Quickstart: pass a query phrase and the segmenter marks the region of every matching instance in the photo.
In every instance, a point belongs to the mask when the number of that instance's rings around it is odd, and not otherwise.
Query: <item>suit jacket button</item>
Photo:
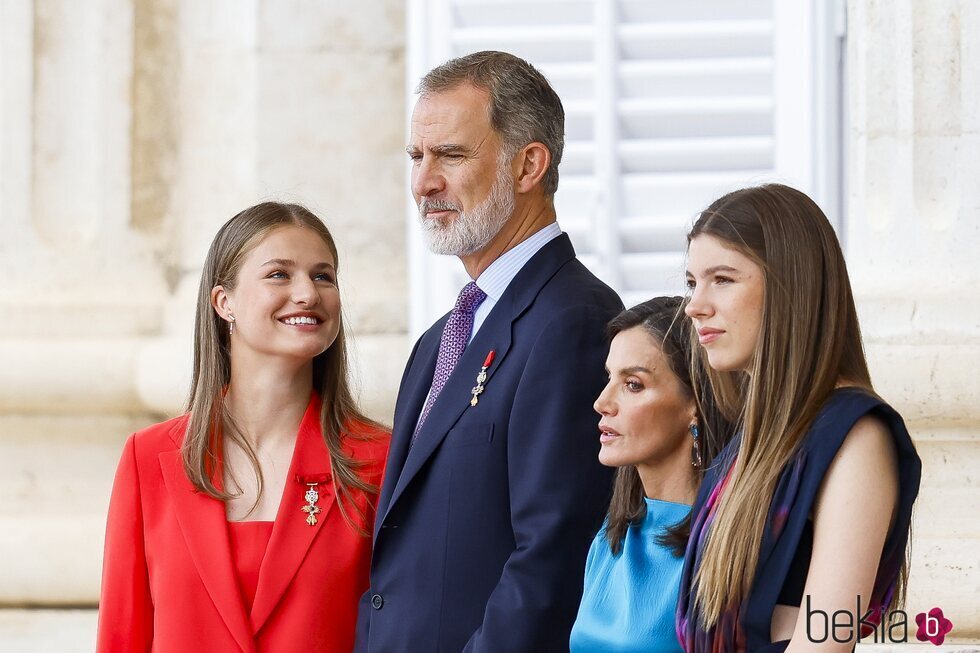
[[[383,607],[384,601],[383,597],[379,594],[374,594],[371,598],[371,605],[375,610],[379,610]]]

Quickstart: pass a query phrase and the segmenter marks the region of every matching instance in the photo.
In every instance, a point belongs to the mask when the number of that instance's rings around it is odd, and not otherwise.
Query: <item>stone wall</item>
[[[980,638],[980,337],[980,268],[975,263],[980,240],[980,4],[967,0],[851,0],[848,15],[849,171],[848,260],[876,388],[905,416],[923,461],[923,480],[915,515],[908,610],[913,614],[939,606],[952,621],[956,637]]]
[[[90,0],[3,0],[0,9],[0,419],[0,607],[94,606],[98,599],[105,509],[116,463],[126,434],[180,410],[188,388],[195,295],[204,253],[219,225],[243,208],[266,198],[303,202],[324,219],[338,240],[345,315],[352,332],[363,403],[371,415],[389,423],[399,370],[407,354],[407,271],[404,218],[405,196],[404,5],[398,0],[354,4],[308,0]]]

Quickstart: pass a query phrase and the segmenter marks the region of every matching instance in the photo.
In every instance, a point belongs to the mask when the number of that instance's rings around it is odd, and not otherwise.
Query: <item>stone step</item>
[[[0,606],[36,605],[40,606],[97,605],[101,582],[101,571],[105,522],[104,515],[94,514],[83,516],[8,517],[0,515],[0,532],[6,534],[0,540],[0,560],[6,561],[0,567]]]
[[[105,511],[114,474],[127,436],[146,425],[160,420],[161,416],[147,413],[129,416],[105,415],[72,415],[50,416],[22,415],[0,415],[0,494],[4,499],[0,509],[0,515],[17,515],[43,517],[61,515],[101,514]]]
[[[106,508],[115,471],[125,439],[129,433],[160,419],[155,414],[127,416],[65,415],[58,416],[0,415],[0,494],[4,499],[0,507],[0,561],[0,605],[94,605],[98,599]]]
[[[7,653],[90,653],[94,652],[97,623],[97,611],[93,609],[50,610],[46,609],[1,609],[0,614],[0,651]]]

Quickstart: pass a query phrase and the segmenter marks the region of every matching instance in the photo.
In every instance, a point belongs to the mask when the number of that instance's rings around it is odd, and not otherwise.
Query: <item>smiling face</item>
[[[759,338],[762,321],[765,296],[765,280],[763,268],[752,259],[713,235],[701,234],[693,238],[689,244],[687,281],[691,296],[684,312],[692,319],[701,346],[705,349],[710,367],[719,371],[750,371]]]
[[[491,126],[488,111],[489,96],[485,91],[465,83],[446,91],[423,95],[416,104],[411,125],[411,141],[406,150],[412,160],[412,192],[419,209],[419,219],[430,248],[434,253],[466,256],[484,249],[501,230],[515,211],[514,177],[506,160],[504,146],[499,135]]]
[[[601,448],[599,458],[603,465],[618,467],[628,465],[660,467],[667,461],[676,459],[689,467],[691,445],[689,427],[694,422],[695,402],[682,383],[671,370],[658,343],[643,327],[637,326],[620,332],[613,338],[606,363],[609,381],[594,404],[595,410],[602,416],[599,424]]]
[[[299,226],[278,227],[265,235],[245,256],[238,272],[234,289],[216,285],[212,292],[212,306],[225,320],[234,315],[234,331],[231,337],[231,354],[233,362],[239,356],[254,354],[264,357],[285,357],[303,363],[308,362],[331,346],[336,338],[340,327],[340,298],[336,274],[336,261],[329,247],[315,231]]]

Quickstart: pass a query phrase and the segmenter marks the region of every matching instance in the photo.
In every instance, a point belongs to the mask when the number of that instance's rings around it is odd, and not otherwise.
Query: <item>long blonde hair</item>
[[[223,225],[212,242],[205,261],[198,293],[195,327],[193,377],[187,407],[190,417],[182,448],[185,474],[198,490],[224,502],[237,496],[218,488],[213,480],[222,448],[222,434],[245,452],[257,478],[259,496],[263,487],[261,470],[253,449],[236,428],[225,428],[234,423],[224,404],[224,391],[231,379],[230,338],[226,324],[211,306],[211,291],[218,284],[231,291],[236,285],[239,271],[246,256],[267,234],[280,227],[297,226],[308,229],[322,239],[329,249],[339,270],[338,252],[332,236],[322,221],[306,208],[295,204],[265,202],[243,210]],[[341,445],[345,436],[363,439],[367,432],[349,432],[360,424],[382,427],[360,413],[350,387],[348,358],[342,315],[337,337],[328,349],[314,358],[312,367],[313,387],[321,399],[320,426],[331,459],[331,478],[341,511],[349,523],[354,524],[345,505],[352,505],[360,518],[364,517],[363,510],[354,499],[357,492],[376,494],[378,489],[356,473],[363,464],[347,454]]]
[[[718,372],[705,365],[720,408],[740,425],[742,436],[731,478],[720,499],[695,580],[697,605],[705,629],[714,626],[725,609],[745,599],[753,583],[767,515],[759,506],[769,507],[781,473],[798,448],[824,403],[840,380],[873,392],[862,344],[860,329],[845,262],[836,234],[820,208],[807,195],[783,185],[774,184],[738,190],[719,198],[701,213],[687,239],[711,235],[755,261],[764,270],[765,294],[760,332],[749,372]],[[896,596],[904,593],[904,572]]]

